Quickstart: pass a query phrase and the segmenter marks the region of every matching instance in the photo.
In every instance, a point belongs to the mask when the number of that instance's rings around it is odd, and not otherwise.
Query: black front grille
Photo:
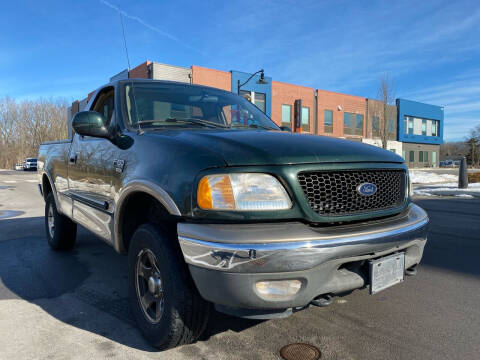
[[[373,169],[367,170],[322,171],[304,172],[298,174],[298,180],[305,194],[309,204],[313,211],[323,216],[339,216],[352,215],[372,211],[389,209],[400,207],[403,203],[405,199],[405,182],[406,180],[405,171],[400,169]],[[358,186],[365,183],[370,183],[375,184],[377,191],[372,195],[366,196],[360,194],[357,190]]]

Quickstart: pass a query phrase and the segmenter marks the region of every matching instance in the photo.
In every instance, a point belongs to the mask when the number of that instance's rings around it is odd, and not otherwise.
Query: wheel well
[[[174,216],[170,215],[166,209],[159,201],[149,194],[138,192],[130,195],[123,202],[119,220],[121,225],[121,239],[125,252],[128,252],[128,250],[131,238],[136,229],[141,225],[148,222],[156,224],[158,226],[169,235],[176,235],[176,225],[177,221]]]
[[[45,201],[48,195],[48,194],[52,192],[52,188],[49,180],[47,176],[47,175],[44,174],[42,180],[42,190]]]

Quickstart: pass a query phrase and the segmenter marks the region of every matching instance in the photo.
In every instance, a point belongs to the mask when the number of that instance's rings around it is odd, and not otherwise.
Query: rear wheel
[[[73,221],[59,213],[57,210],[54,197],[52,191],[47,195],[45,207],[45,226],[48,243],[53,250],[68,250],[73,248],[76,240],[77,225]]]
[[[201,298],[190,277],[186,265],[172,242],[177,239],[169,239],[168,233],[151,224],[145,224],[138,227],[131,239],[128,256],[129,268],[129,293],[132,311],[139,328],[152,345],[162,350],[193,342],[199,338],[206,326],[210,312],[210,304]]]

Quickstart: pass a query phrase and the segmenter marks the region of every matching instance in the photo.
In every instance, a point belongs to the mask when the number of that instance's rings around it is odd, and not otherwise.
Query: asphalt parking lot
[[[160,353],[147,344],[135,327],[128,306],[126,283],[126,258],[116,254],[113,250],[86,230],[80,229],[75,250],[68,253],[57,253],[50,251],[44,235],[43,202],[38,192],[34,173],[0,171],[0,359],[97,359],[101,358],[150,359],[279,359],[279,349],[284,345],[295,342],[306,342],[317,346],[322,352],[322,359],[479,359],[480,348],[480,199],[420,198],[414,200],[427,210],[431,219],[431,230],[422,265],[417,276],[374,296],[368,295],[368,290],[359,290],[338,299],[328,308],[310,308],[285,319],[265,321],[243,320],[215,313],[203,339],[194,344]]]

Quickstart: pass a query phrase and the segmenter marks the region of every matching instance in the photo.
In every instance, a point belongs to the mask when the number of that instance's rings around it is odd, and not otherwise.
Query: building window
[[[409,162],[413,163],[414,161],[415,163],[415,152],[413,151],[409,151]]]
[[[423,136],[427,135],[427,121],[426,119],[422,119],[422,126],[421,130],[422,128],[421,132],[422,130],[422,135],[425,135]]]
[[[351,135],[363,135],[363,115],[359,114],[344,112],[344,134]]]
[[[244,90],[240,90],[239,95],[243,97],[249,101],[252,102],[252,93],[249,91]]]
[[[351,123],[351,119],[354,114],[344,112],[344,134],[353,134],[353,127]]]
[[[427,151],[419,151],[419,163],[428,163],[429,161],[429,152]]]
[[[265,98],[266,100],[266,95],[265,93],[246,91],[248,90],[240,90],[239,95],[243,97],[255,105],[263,112],[265,113],[266,107],[266,103]]]
[[[282,103],[282,126],[286,126],[291,128],[291,122],[292,106],[290,105],[283,105]]]
[[[438,136],[438,121],[432,121],[432,126],[431,133],[432,131],[432,136]]]
[[[426,120],[426,136],[432,136],[432,120]]]
[[[266,100],[265,102],[266,95],[265,93],[255,92],[254,95],[253,99],[253,103],[263,112],[265,113],[266,107]]]
[[[355,132],[356,135],[363,135],[363,115],[359,114],[356,114]]]
[[[439,137],[439,120],[433,120],[421,118],[415,118],[411,116],[405,116],[404,118],[405,134],[414,135],[430,136]]]
[[[333,111],[331,110],[324,110],[324,132],[327,133],[333,133]]]
[[[379,117],[377,116],[373,116],[372,119],[372,135],[375,136],[379,136]]]
[[[388,122],[388,133],[391,134],[395,134],[395,120],[393,119],[389,119]]]
[[[414,119],[411,117],[409,117],[408,120],[408,134],[413,135],[414,131]]]
[[[302,131],[304,132],[308,132],[310,131],[309,120],[309,108],[307,107],[302,107],[301,119],[301,123]]]
[[[406,150],[402,150],[402,156],[405,161],[406,159]]]

